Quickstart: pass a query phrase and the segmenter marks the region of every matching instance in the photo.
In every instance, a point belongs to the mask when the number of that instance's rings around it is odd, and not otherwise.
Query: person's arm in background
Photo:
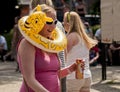
[[[93,51],[95,55],[90,61],[89,63],[91,64],[95,62],[96,62],[99,57],[99,49],[97,44],[96,46],[92,48]],[[91,51],[91,50],[90,49],[90,51]]]
[[[16,23],[13,28],[13,33],[11,45],[11,49],[15,48],[17,37],[18,27]]]
[[[113,43],[112,45],[111,43],[110,48],[111,50],[115,51],[116,50],[120,50],[120,47],[114,47]]]
[[[99,57],[99,52],[96,52],[96,56],[92,59],[90,60],[90,64],[94,63]]]
[[[36,80],[35,75],[35,47],[33,46],[28,42],[24,39],[23,39],[20,44],[18,50],[18,57],[19,55],[21,62],[20,60],[21,64],[21,71],[23,75],[23,77],[28,86],[34,90],[36,92],[50,92],[45,88]]]

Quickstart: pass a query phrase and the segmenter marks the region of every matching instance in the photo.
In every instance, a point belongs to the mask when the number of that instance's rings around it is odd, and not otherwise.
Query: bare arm
[[[24,39],[25,40],[22,40],[20,44],[18,49],[18,53],[20,57],[22,70],[23,76],[28,86],[34,90],[36,92],[50,92],[42,86],[35,78],[35,67],[34,62],[35,64],[34,60],[35,62],[35,50],[34,46],[33,46],[28,42]]]
[[[99,53],[97,52],[95,57],[91,60],[90,59],[90,64],[91,64],[96,61],[99,57]]]
[[[110,49],[113,50],[120,50],[120,47],[115,47],[112,45],[110,45]]]
[[[71,64],[70,66],[63,68],[59,71],[59,77],[62,78],[66,77],[67,75],[75,71],[76,69],[76,63]]]

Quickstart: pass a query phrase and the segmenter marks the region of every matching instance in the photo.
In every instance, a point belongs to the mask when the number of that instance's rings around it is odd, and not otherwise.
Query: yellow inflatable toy
[[[24,36],[26,40],[27,40],[32,44],[37,47],[45,51],[51,52],[53,53],[57,53],[65,49],[67,44],[67,40],[66,37],[63,32],[56,27],[52,33],[53,40],[48,39],[39,34],[38,34],[42,29],[46,23],[47,22],[53,22],[53,19],[46,16],[46,14],[41,11],[41,8],[39,4],[29,16],[25,16],[21,18],[18,22],[18,26],[22,35]]]

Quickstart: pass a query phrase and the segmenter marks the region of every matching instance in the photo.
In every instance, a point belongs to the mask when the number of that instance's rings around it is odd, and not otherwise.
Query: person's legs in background
[[[61,92],[66,92],[66,77],[64,78],[62,78],[61,81]]]
[[[3,63],[4,61],[4,57],[3,59],[4,56],[7,52],[7,50],[1,49],[0,52],[0,57],[2,61]]]

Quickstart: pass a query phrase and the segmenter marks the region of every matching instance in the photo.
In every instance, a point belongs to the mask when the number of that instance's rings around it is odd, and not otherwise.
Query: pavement
[[[93,78],[92,77],[93,81],[91,89],[91,92],[120,92],[120,66],[107,66],[107,79],[103,81],[101,80],[102,78],[101,66],[99,65],[95,67],[91,67],[92,74]],[[17,67],[16,62],[0,62],[0,92],[19,92],[19,89],[21,85],[22,79],[22,77],[20,73],[19,72],[15,72],[16,67],[16,65]],[[74,78],[73,80],[73,84],[70,86],[75,85],[79,85],[74,83]]]

